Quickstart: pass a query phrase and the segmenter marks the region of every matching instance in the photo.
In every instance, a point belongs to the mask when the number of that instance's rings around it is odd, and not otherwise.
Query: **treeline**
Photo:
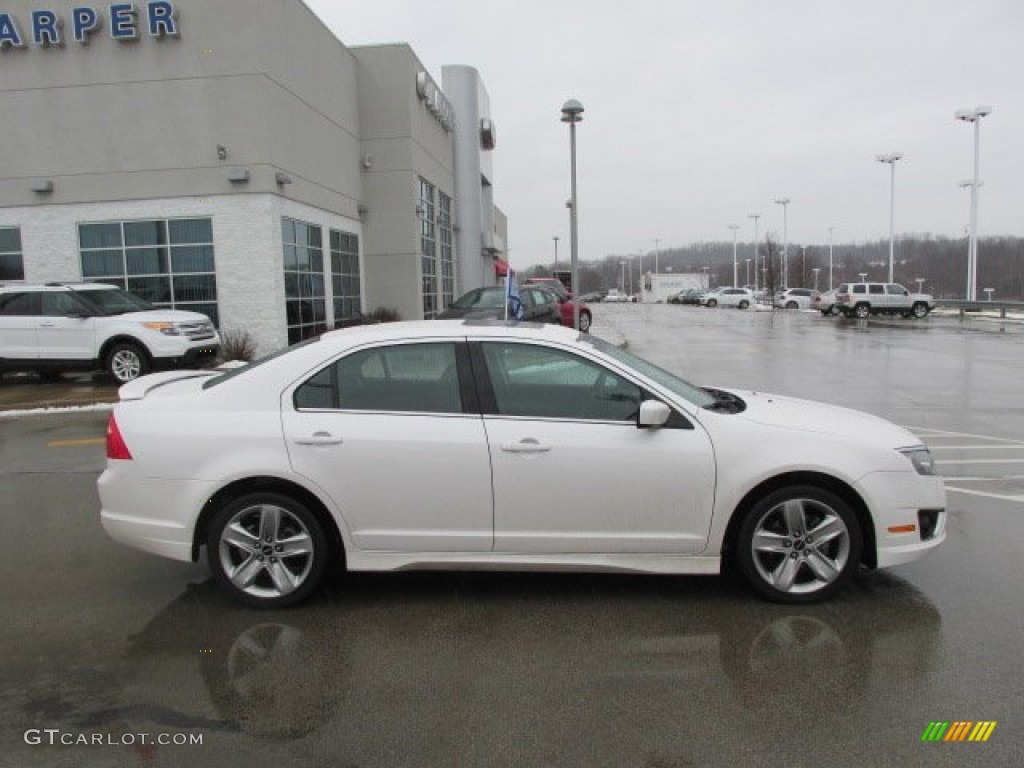
[[[896,242],[894,252],[894,280],[916,289],[919,279],[923,279],[923,290],[939,298],[952,299],[964,297],[966,288],[968,243],[967,238],[951,239],[926,236],[903,237]],[[886,281],[888,276],[889,244],[887,240],[856,244],[834,244],[832,251],[832,286],[829,285],[829,246],[790,244],[787,271],[789,287],[816,287],[823,291],[842,282],[856,281],[863,272],[869,281]],[[1024,300],[1024,237],[992,237],[978,239],[978,297],[984,300],[986,288],[991,288],[995,300]],[[661,250],[657,255],[658,272],[709,273],[711,286],[733,284],[733,244],[729,242],[708,242]],[[655,253],[651,251],[641,254],[610,255],[598,261],[580,262],[581,290],[586,293],[615,287],[637,292],[643,275],[655,270]],[[769,285],[781,286],[781,242],[765,240],[759,244],[758,263],[762,270],[767,262],[773,265],[767,276]],[[737,282],[741,285],[753,283],[753,243],[737,244]],[[527,272],[528,276],[549,275],[554,264],[532,266]],[[557,266],[565,270],[569,265],[561,260]],[[768,252],[773,257],[766,262]]]

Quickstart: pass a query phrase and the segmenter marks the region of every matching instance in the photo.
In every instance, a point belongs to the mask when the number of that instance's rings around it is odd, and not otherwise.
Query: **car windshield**
[[[608,342],[596,337],[591,337],[585,340],[601,352],[615,360],[624,364],[685,400],[701,408],[706,408],[716,403],[716,398],[703,389],[699,388],[644,359],[631,354]]]
[[[76,295],[85,300],[88,304],[96,309],[104,315],[116,315],[131,312],[144,311],[156,309],[153,305],[139,297],[119,288],[113,287],[108,289],[80,289],[75,291]]]
[[[453,302],[450,306],[454,308],[462,309],[479,308],[496,308],[504,306],[504,293],[501,289],[493,288],[478,288],[465,294]]]

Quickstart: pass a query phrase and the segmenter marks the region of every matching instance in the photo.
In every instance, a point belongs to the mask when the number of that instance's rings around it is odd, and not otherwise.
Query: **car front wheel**
[[[914,317],[919,319],[927,316],[929,312],[929,308],[928,305],[922,302],[918,302],[913,305],[911,313]]]
[[[281,608],[301,602],[319,585],[325,572],[329,556],[326,536],[318,519],[306,506],[287,496],[276,493],[254,493],[236,499],[215,515],[210,525],[207,546],[208,563],[217,582],[233,596],[248,605],[263,608]]]
[[[746,310],[749,306],[749,302],[745,300],[741,300],[738,305],[738,308],[742,310]]]
[[[861,531],[856,515],[843,500],[831,492],[812,486],[793,486],[772,492],[755,504],[742,523],[737,539],[737,561],[742,573],[753,588],[772,601],[783,603],[809,603],[824,599],[842,588],[852,576],[860,562],[862,545]]]
[[[106,363],[107,372],[113,377],[118,384],[123,384],[133,380],[149,372],[149,361],[147,355],[139,345],[131,342],[124,342],[113,345],[107,356]]]
[[[708,300],[706,306],[710,308],[716,307],[718,302],[716,301],[718,300],[710,299],[712,300]]]
[[[870,306],[866,304],[859,304],[854,308],[854,313],[857,318],[863,319],[868,318],[871,312]]]

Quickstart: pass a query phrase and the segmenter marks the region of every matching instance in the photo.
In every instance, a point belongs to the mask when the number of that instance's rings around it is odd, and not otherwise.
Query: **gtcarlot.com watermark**
[[[23,738],[26,744],[34,746],[203,746],[203,734],[178,732],[174,733],[163,732],[115,733],[81,732],[68,731],[60,729],[46,728],[25,730]]]

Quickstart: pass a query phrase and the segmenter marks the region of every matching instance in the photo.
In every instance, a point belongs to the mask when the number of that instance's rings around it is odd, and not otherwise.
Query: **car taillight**
[[[108,423],[106,437],[106,454],[108,459],[119,460],[132,460],[133,458],[122,436],[113,413],[111,413]]]

